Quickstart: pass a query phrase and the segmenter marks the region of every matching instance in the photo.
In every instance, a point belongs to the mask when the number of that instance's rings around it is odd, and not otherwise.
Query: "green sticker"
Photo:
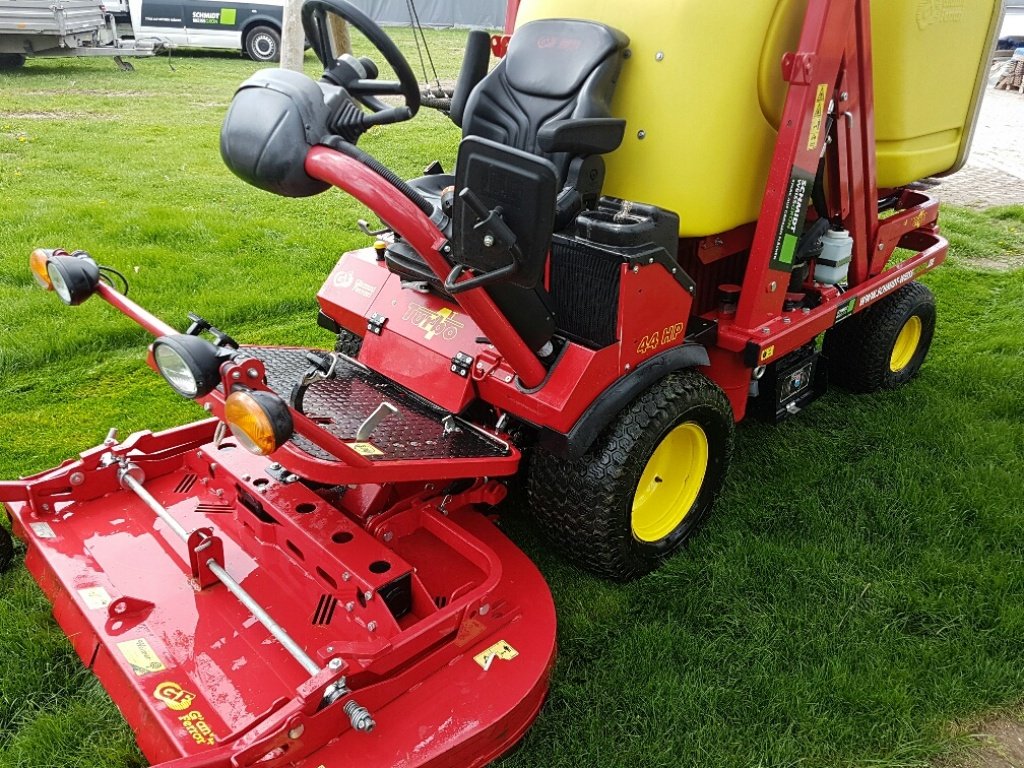
[[[225,25],[234,25],[236,22],[236,9],[232,8],[222,8],[220,11],[220,24]]]

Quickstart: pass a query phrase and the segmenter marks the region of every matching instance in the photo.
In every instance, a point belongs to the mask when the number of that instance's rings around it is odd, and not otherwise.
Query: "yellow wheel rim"
[[[909,365],[917,350],[922,334],[922,320],[916,315],[910,317],[901,330],[892,351],[890,362],[890,370],[895,373],[901,371]]]
[[[659,443],[644,469],[632,502],[632,530],[635,537],[643,542],[657,542],[669,535],[679,526],[691,511],[702,487],[708,464],[708,441],[704,430],[694,422],[687,422],[676,427]]]

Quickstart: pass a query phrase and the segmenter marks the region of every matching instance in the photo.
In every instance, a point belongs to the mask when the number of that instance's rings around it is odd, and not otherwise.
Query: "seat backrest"
[[[570,157],[565,153],[551,155],[542,151],[538,143],[538,131],[552,120],[611,117],[610,103],[629,40],[623,33],[599,23],[580,20],[545,19],[529,23],[518,29],[512,37],[506,56],[477,86],[469,96],[462,123],[464,136],[477,136],[551,159],[564,182]]]

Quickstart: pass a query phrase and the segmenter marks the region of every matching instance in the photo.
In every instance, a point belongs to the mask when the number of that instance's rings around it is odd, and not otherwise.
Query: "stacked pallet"
[[[1010,90],[1016,90],[1020,93],[1024,93],[1024,49],[1017,49],[1014,53],[1013,57],[1006,62],[1003,66],[998,79],[995,85],[995,89]]]

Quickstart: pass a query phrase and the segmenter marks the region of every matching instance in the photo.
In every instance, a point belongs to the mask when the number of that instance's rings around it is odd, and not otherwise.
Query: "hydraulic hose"
[[[428,218],[434,214],[434,207],[404,180],[372,156],[350,143],[337,136],[333,136],[322,139],[321,143],[358,161],[382,177],[396,188],[419,208]]]

